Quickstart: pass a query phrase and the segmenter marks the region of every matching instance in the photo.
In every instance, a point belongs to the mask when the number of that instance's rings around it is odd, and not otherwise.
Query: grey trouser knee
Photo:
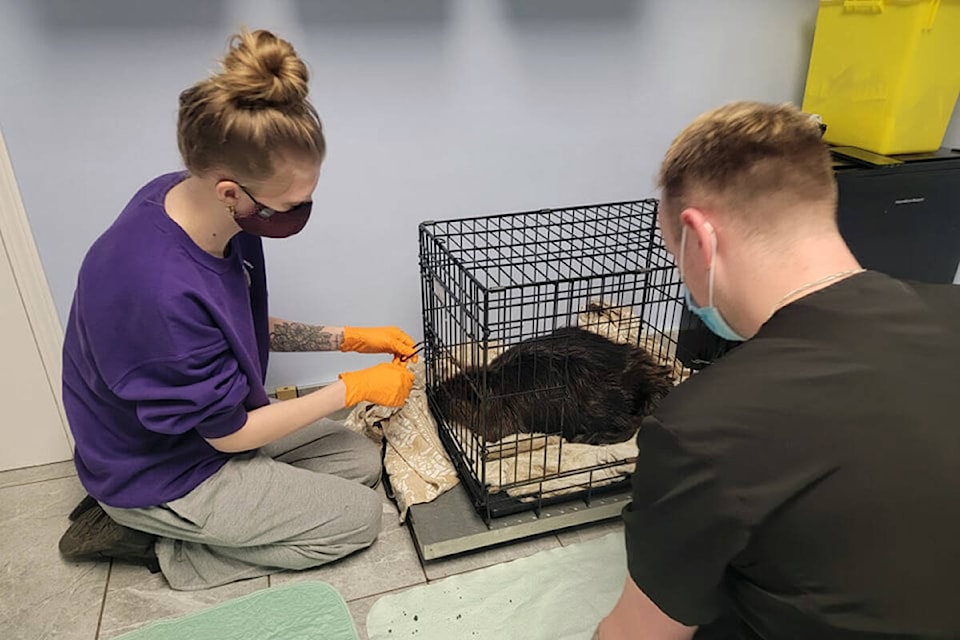
[[[207,588],[288,569],[304,569],[324,564],[371,545],[379,533],[383,509],[380,495],[369,487],[378,483],[382,461],[376,445],[332,420],[323,420],[250,454],[237,456],[186,496],[159,506],[140,509],[120,509],[103,505],[108,514],[120,524],[160,536],[155,548],[163,574],[174,589],[190,590]]]

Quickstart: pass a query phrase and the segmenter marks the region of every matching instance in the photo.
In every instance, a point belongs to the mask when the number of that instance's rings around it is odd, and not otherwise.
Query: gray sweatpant
[[[102,506],[113,519],[124,526],[161,536],[155,547],[162,573],[173,589],[194,591],[289,569],[299,570],[322,565],[369,546],[376,538],[381,526],[382,499],[372,488],[380,479],[381,459],[377,446],[335,421],[324,419],[266,446],[257,453],[234,457],[220,470],[187,495],[158,507],[127,509]]]

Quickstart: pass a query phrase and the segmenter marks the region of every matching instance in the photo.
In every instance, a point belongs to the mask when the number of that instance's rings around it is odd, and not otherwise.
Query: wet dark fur
[[[642,419],[673,386],[670,369],[661,365],[645,351],[634,346],[615,343],[590,331],[570,327],[557,330],[551,334],[518,343],[491,362],[486,371],[487,407],[487,430],[482,434],[479,394],[482,387],[482,367],[473,367],[443,382],[436,395],[441,414],[450,423],[466,426],[488,441],[495,441],[515,433],[561,433],[570,442],[598,444],[622,442],[635,433]]]

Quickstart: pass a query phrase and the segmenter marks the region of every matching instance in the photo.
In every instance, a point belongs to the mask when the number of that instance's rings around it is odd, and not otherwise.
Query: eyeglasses
[[[237,181],[237,185],[251,200],[255,206],[255,214],[262,218],[267,219],[271,218],[274,214],[282,214],[290,212],[307,203],[307,202],[297,204],[287,210],[281,211],[276,210],[261,203],[251,194],[249,190],[239,183]]]

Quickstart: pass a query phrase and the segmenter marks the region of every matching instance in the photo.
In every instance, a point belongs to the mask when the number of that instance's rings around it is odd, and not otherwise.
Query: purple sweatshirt
[[[92,497],[114,507],[151,507],[184,496],[223,466],[231,454],[218,452],[203,439],[227,436],[245,424],[247,412],[269,403],[263,386],[268,356],[268,315],[263,253],[260,239],[241,232],[231,240],[225,258],[217,258],[200,249],[164,211],[164,196],[186,175],[179,173],[158,177],[139,190],[111,227],[92,245],[82,265],[66,331],[63,356],[63,399],[69,423],[76,442],[75,462],[81,482]]]

